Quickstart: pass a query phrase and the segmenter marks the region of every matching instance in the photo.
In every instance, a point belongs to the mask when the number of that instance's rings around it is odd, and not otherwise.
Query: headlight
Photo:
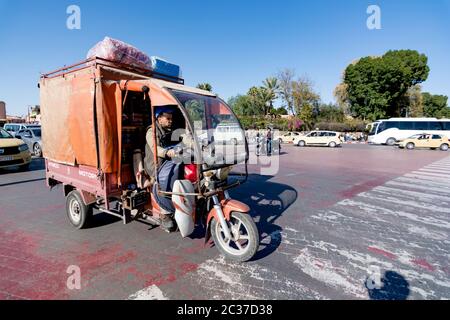
[[[18,147],[20,152],[21,152],[25,151],[29,149],[27,144],[22,144],[24,145],[21,145]]]

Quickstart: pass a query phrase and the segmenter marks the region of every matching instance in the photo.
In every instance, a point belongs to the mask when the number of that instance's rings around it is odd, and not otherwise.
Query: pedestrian
[[[272,141],[273,135],[270,127],[269,126],[266,136],[266,145],[267,155],[270,156],[271,156],[272,150]]]

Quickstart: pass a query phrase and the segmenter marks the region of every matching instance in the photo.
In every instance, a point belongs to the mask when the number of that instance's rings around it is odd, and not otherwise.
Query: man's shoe
[[[175,227],[175,225],[174,221],[171,216],[163,214],[160,216],[161,222],[161,226],[166,232],[170,232],[174,231]]]

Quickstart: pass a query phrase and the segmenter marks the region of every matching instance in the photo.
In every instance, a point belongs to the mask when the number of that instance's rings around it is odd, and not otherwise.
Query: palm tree
[[[265,93],[265,98],[269,103],[269,109],[264,111],[266,116],[273,108],[273,100],[275,100],[278,96],[280,89],[280,85],[277,78],[273,77],[268,77],[270,78],[266,78],[263,82],[263,85],[266,92]]]
[[[212,92],[212,88],[211,84],[207,83],[201,83],[197,85],[197,88],[202,90],[206,90],[207,91]]]

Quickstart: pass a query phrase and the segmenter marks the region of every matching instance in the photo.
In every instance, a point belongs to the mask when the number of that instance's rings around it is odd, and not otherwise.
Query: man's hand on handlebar
[[[176,154],[175,150],[171,149],[167,151],[166,156],[170,158],[174,158],[176,155]]]

